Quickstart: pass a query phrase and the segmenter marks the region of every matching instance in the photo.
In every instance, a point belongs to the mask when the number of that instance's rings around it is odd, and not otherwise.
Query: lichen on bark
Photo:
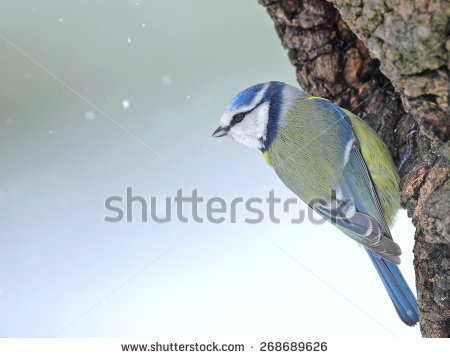
[[[342,17],[357,36],[362,39],[373,56],[381,60],[380,65],[381,70],[391,81],[396,89],[401,95],[405,109],[411,112],[422,128],[422,133],[432,138],[436,137],[444,141],[448,141],[450,133],[450,126],[448,122],[449,96],[449,60],[448,55],[450,43],[448,36],[449,30],[450,7],[447,0],[386,0],[382,1],[376,0],[354,1],[332,0],[336,7],[340,10]]]
[[[368,122],[385,141],[397,163],[406,149],[407,136],[415,124],[420,129],[414,136],[414,150],[412,156],[400,173],[402,201],[416,226],[414,260],[419,307],[421,314],[421,330],[424,337],[450,337],[450,221],[449,138],[450,128],[448,99],[449,93],[450,8],[446,0],[350,0],[334,0],[333,4],[323,0],[259,0],[274,21],[276,30],[284,47],[288,49],[289,58],[296,69],[296,75],[302,87],[313,95],[326,97],[343,107],[352,111]]]

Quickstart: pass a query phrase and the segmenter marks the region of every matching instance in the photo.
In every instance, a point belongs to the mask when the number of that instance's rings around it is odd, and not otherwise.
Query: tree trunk
[[[419,130],[410,137],[414,147],[412,154],[400,171],[402,200],[416,228],[414,258],[421,330],[423,337],[450,337],[450,221],[449,140],[450,132],[449,109],[449,91],[450,9],[446,0],[354,0],[348,1],[334,0],[334,5],[324,0],[259,0],[274,21],[276,30],[296,70],[297,77],[302,87],[313,95],[329,98],[342,107],[350,110],[368,122],[379,134],[387,144],[397,165],[406,150],[408,135],[415,126]]]

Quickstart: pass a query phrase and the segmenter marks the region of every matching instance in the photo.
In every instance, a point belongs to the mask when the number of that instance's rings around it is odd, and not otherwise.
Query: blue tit
[[[393,240],[390,230],[396,212],[400,207],[399,178],[397,170],[386,146],[373,130],[359,117],[326,99],[310,96],[301,89],[279,82],[269,82],[252,86],[237,94],[229,103],[221,118],[221,126],[213,133],[214,137],[228,136],[247,147],[261,150],[268,164],[272,166],[283,183],[301,199],[313,208],[316,212],[365,248],[378,273],[401,320],[412,327],[419,321],[418,305],[415,298],[399,269],[401,249]]]

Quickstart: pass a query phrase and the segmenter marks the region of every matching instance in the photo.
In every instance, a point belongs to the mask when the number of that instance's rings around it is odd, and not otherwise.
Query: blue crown
[[[246,89],[237,94],[229,103],[228,105],[228,109],[233,110],[240,107],[250,105],[256,95],[264,86],[264,84],[257,84]]]

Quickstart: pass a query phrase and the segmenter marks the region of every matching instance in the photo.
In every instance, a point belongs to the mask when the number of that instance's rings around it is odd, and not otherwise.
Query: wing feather
[[[356,137],[351,144],[351,149],[346,152],[345,165],[342,171],[342,175],[339,181],[333,189],[335,193],[340,194],[335,198],[331,198],[323,205],[316,208],[317,212],[328,220],[333,222],[340,229],[353,239],[385,258],[397,264],[400,263],[401,248],[393,240],[375,187],[366,164],[359,148],[359,143]],[[331,102],[326,101],[326,106],[335,112],[335,116],[346,128],[351,122],[345,112]],[[338,209],[329,210],[330,206]]]

